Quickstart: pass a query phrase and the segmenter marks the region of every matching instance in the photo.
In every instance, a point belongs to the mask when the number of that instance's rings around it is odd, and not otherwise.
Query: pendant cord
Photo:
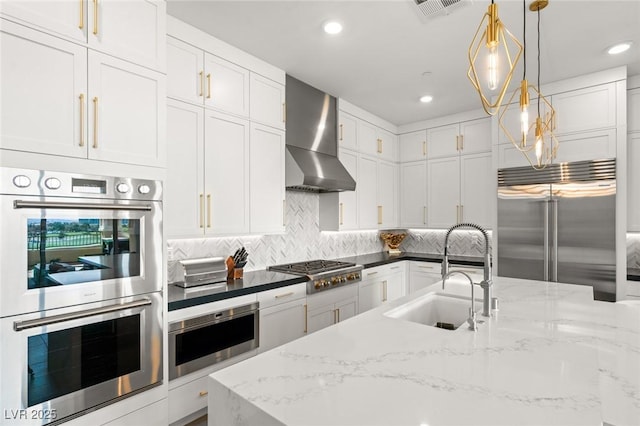
[[[523,80],[526,80],[526,0],[523,0]]]
[[[538,8],[537,11],[537,45],[538,43],[537,62],[538,69],[537,82],[538,90],[540,91],[541,90],[540,83],[540,8]],[[538,96],[538,117],[540,117],[540,96]]]

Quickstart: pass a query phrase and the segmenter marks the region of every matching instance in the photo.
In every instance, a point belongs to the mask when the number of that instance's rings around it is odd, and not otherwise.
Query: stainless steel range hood
[[[336,98],[320,91],[288,75],[286,75],[286,108],[287,124],[286,139],[285,180],[287,189],[294,190],[317,192],[335,192],[351,190],[355,190],[356,182],[340,162],[337,156],[337,105]]]

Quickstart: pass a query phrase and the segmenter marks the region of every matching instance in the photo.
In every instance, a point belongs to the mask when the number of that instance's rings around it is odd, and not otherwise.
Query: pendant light
[[[504,26],[498,15],[498,5],[492,0],[487,11],[484,15],[473,38],[468,51],[469,67],[467,75],[480,97],[483,108],[487,114],[492,115],[497,113],[511,80],[516,64],[522,53],[523,48],[519,41]],[[484,28],[484,32],[480,31]]]
[[[501,109],[499,116],[499,126],[514,147],[522,152],[532,167],[537,170],[544,169],[552,162],[556,155],[558,147],[558,142],[554,134],[556,119],[555,111],[551,104],[539,90],[540,84],[540,11],[548,5],[548,0],[537,0],[531,3],[529,10],[537,12],[538,19],[537,36],[538,47],[537,66],[538,70],[537,79],[537,87],[528,83],[526,76],[526,36],[523,41],[525,54],[523,77],[519,88],[515,90],[507,102]],[[517,135],[512,135],[506,123],[512,118],[515,105],[518,105],[519,131]],[[537,115],[533,122],[529,122],[530,92],[537,96]],[[525,0],[523,4],[523,31],[526,31],[526,13]],[[519,95],[519,103],[515,103],[515,97]]]

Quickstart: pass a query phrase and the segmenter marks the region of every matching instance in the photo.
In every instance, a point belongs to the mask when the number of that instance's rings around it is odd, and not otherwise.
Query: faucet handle
[[[467,322],[469,325],[469,330],[476,331],[477,331],[476,313],[473,308],[469,308],[469,319],[468,317]]]

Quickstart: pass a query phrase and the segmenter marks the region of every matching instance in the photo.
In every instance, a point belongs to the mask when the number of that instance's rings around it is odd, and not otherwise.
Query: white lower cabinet
[[[354,316],[358,313],[358,285],[349,285],[344,287],[331,290],[312,295],[307,298],[307,332],[311,333],[332,325]]]
[[[405,262],[399,262],[391,264],[378,267],[365,269],[362,273],[363,279],[358,285],[358,301],[359,313],[361,313],[381,305],[385,302],[393,300],[406,295],[406,283]]]
[[[104,426],[120,426],[143,425],[166,425],[169,423],[168,418],[168,399],[166,398],[141,408],[126,415],[104,424]]]
[[[260,329],[258,354],[304,336],[307,330],[306,317],[306,283],[284,287],[259,293],[258,298],[260,305]]]
[[[441,264],[432,262],[411,261],[409,264],[409,292],[410,294],[427,287],[441,280]]]

